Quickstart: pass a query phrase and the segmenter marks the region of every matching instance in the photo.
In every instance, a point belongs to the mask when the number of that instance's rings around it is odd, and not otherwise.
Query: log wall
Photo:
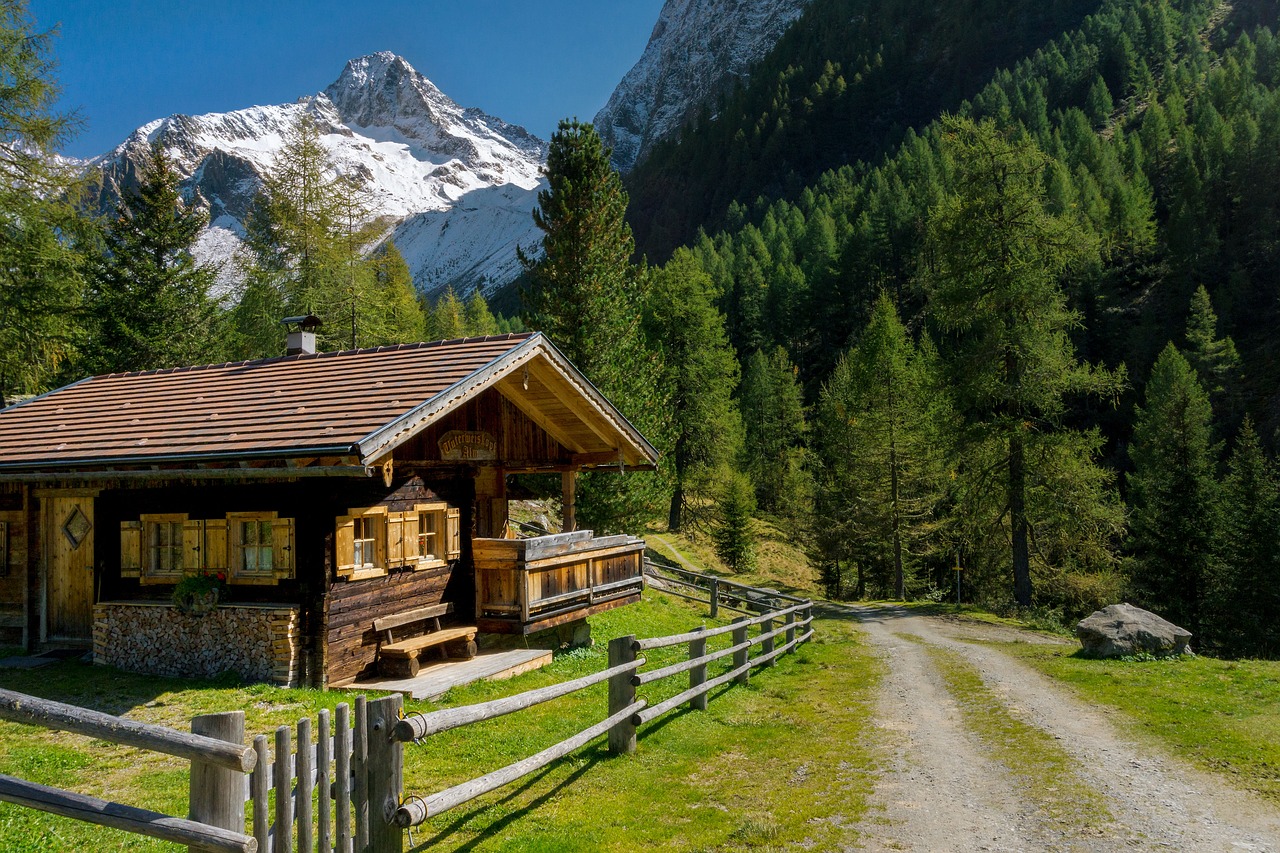
[[[280,604],[224,605],[204,615],[184,614],[171,605],[148,602],[108,602],[94,606],[94,664],[107,665],[134,672],[181,677],[213,677],[229,671],[248,681],[262,681],[281,686],[298,686],[301,680],[302,640],[299,607]]]
[[[29,532],[24,491],[20,486],[0,487],[0,524],[4,524],[4,536],[0,537],[0,625],[0,646],[25,644],[28,619],[26,600]]]

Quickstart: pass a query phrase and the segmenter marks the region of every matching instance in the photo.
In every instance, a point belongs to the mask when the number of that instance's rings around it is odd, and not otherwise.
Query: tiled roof
[[[101,464],[278,456],[359,454],[359,443],[478,371],[527,344],[545,341],[540,335],[520,334],[337,352],[288,356],[255,361],[91,377],[0,412],[0,469],[41,465]]]

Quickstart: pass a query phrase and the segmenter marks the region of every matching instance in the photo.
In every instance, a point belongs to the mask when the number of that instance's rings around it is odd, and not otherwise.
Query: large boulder
[[[1164,656],[1190,653],[1189,641],[1192,633],[1148,611],[1126,603],[1111,605],[1097,611],[1078,623],[1076,633],[1087,655],[1104,658],[1130,656],[1145,653],[1157,656]]]

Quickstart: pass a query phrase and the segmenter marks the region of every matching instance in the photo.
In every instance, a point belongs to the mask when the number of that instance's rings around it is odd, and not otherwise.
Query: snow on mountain
[[[532,220],[547,144],[523,129],[479,111],[459,106],[397,55],[385,52],[350,60],[338,79],[323,92],[286,104],[196,116],[176,115],[144,125],[113,151],[92,162],[103,174],[98,206],[109,211],[124,189],[137,183],[137,170],[148,145],[159,139],[185,178],[183,190],[209,208],[210,224],[196,246],[201,260],[225,261],[232,256],[244,233],[243,222],[264,176],[270,173],[287,131],[302,112],[312,113],[339,172],[359,178],[373,216],[384,224],[408,264],[418,287],[431,294],[451,285],[463,295],[478,287],[488,292],[514,279],[520,271],[515,246],[533,247],[541,237]],[[224,280],[235,276],[234,264],[224,265]]]
[[[653,144],[674,134],[706,104],[744,78],[753,64],[764,57],[812,0],[667,0],[640,59],[621,81],[593,123],[607,145],[613,148],[613,165],[626,172],[648,153]]]

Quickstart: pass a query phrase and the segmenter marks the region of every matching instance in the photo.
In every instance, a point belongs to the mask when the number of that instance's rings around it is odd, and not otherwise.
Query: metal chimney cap
[[[318,317],[312,314],[297,316],[284,318],[281,323],[287,327],[297,325],[302,331],[313,331],[323,325],[323,321]]]

